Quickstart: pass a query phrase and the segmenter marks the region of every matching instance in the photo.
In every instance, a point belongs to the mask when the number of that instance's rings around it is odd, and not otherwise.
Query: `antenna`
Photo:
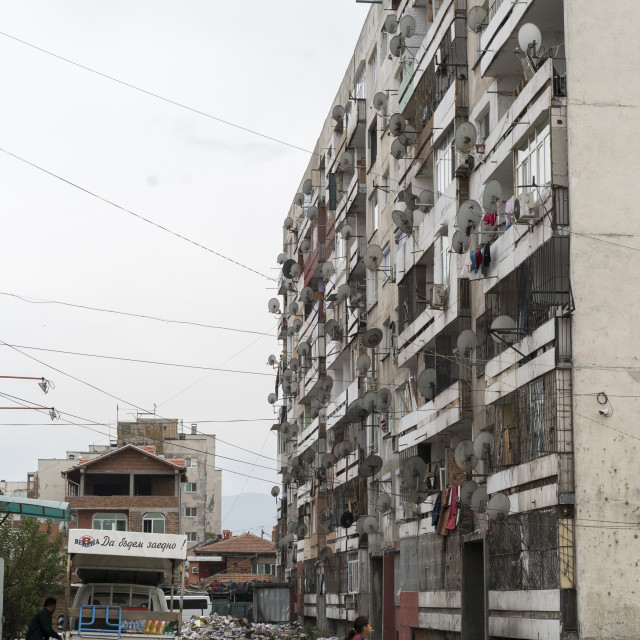
[[[492,180],[487,183],[483,194],[482,203],[485,210],[490,213],[496,212],[502,197],[502,189],[500,183],[496,180]]]
[[[326,534],[329,534],[333,532],[335,528],[333,521],[334,515],[330,510],[326,509],[319,513],[319,521],[321,526]]]
[[[307,464],[312,464],[316,457],[316,453],[312,446],[311,446],[304,451],[301,457]]]
[[[429,190],[423,190],[418,196],[417,202],[418,206],[421,210],[425,211],[433,206],[434,202],[434,193]]]
[[[469,236],[464,233],[460,230],[456,230],[452,238],[451,246],[453,252],[460,254],[466,253],[468,251],[470,244],[470,240]]]
[[[390,153],[395,159],[399,160],[405,156],[407,152],[405,145],[399,137],[398,139],[394,140],[392,144],[390,149]]]
[[[295,260],[291,259],[287,259],[283,264],[282,271],[283,269],[283,274],[285,278],[291,278],[293,277],[291,271],[292,267],[298,263]]]
[[[391,409],[392,401],[392,395],[391,391],[387,388],[381,388],[376,393],[376,411],[379,413],[387,413]]]
[[[391,508],[392,502],[391,496],[386,493],[380,493],[376,502],[376,507],[379,512],[386,512]]]
[[[352,402],[348,407],[345,414],[345,419],[350,423],[355,424],[360,423],[368,417],[369,413],[364,405],[364,398],[359,398]]]
[[[493,521],[499,521],[503,520],[510,510],[510,501],[507,495],[501,492],[500,492],[493,495],[488,501],[486,505],[486,512],[488,517]]]
[[[277,394],[272,392],[272,393],[269,394],[267,399],[269,403],[273,405],[276,401],[277,403],[278,398]]]
[[[301,301],[305,303],[309,303],[313,301],[313,297],[314,293],[312,288],[309,286],[305,286],[300,292],[300,297]]]
[[[469,11],[467,15],[467,25],[469,29],[477,33],[482,32],[486,28],[487,24],[485,21],[487,17],[487,10],[480,6],[474,6]]]
[[[456,463],[459,468],[469,474],[478,464],[479,460],[474,453],[474,446],[471,440],[466,439],[460,441],[456,446],[454,450],[454,458]]]
[[[322,456],[321,463],[321,468],[327,469],[335,465],[338,459],[334,454],[330,453],[326,453]]]
[[[367,354],[361,354],[357,359],[356,363],[356,367],[359,373],[366,373],[371,366],[372,362],[370,356]]]
[[[289,362],[289,367],[292,371],[296,372],[298,371],[300,366],[299,361],[297,358],[292,358]]]
[[[272,354],[268,357],[268,359],[267,363],[271,366],[273,366],[277,365],[278,361],[276,356]]]
[[[353,234],[353,230],[352,226],[348,224],[344,224],[342,227],[340,232],[343,239],[348,240]]]
[[[377,328],[371,328],[364,333],[362,337],[362,345],[366,348],[374,348],[378,346],[382,340],[383,334],[381,330]]]
[[[289,326],[288,331],[289,335],[292,335],[299,332],[302,326],[302,320],[298,317],[296,317]]]
[[[411,235],[413,231],[413,226],[414,216],[412,210],[399,211],[401,210],[394,210],[392,213],[392,217],[393,221],[397,228],[404,232],[406,235]]]
[[[391,134],[397,137],[398,136],[405,131],[406,124],[405,119],[403,115],[399,113],[395,113],[390,117],[389,122],[389,130]]]
[[[286,258],[286,254],[284,253],[279,253],[277,257],[277,263],[282,265],[285,262]]]
[[[537,55],[537,51],[540,47],[542,36],[540,29],[534,23],[525,23],[520,28],[518,32],[518,44],[520,49],[524,52],[535,57]]]
[[[435,368],[427,368],[419,375],[417,382],[418,389],[425,398],[427,400],[431,400],[435,397],[437,388],[437,374]]]
[[[293,479],[292,474],[286,471],[283,475],[283,484],[285,487],[290,485]]]
[[[273,497],[277,497],[279,495],[280,491],[280,487],[276,485],[274,485],[271,490],[271,494]]]
[[[338,444],[335,449],[336,453],[339,458],[344,458],[352,453],[354,448],[353,443],[349,440],[344,440]]]
[[[383,30],[390,34],[395,34],[398,28],[398,21],[395,15],[389,14],[385,20],[383,26]]]
[[[307,217],[311,222],[315,222],[318,216],[318,208],[315,206],[310,206],[307,211]]]
[[[407,146],[416,145],[418,138],[418,133],[416,129],[410,124],[406,124],[404,131],[400,134],[398,138],[401,143],[406,147]]]
[[[486,508],[487,502],[487,491],[485,487],[479,487],[473,494],[471,498],[470,505],[473,511],[477,513],[484,513]]]
[[[295,197],[294,198],[294,202],[297,206],[301,206],[301,208],[304,204],[304,194],[302,193],[297,193]]]
[[[344,107],[341,105],[337,105],[333,108],[332,113],[332,118],[337,121],[340,121],[344,117],[345,111]]]
[[[343,169],[348,169],[354,167],[354,158],[352,152],[345,151],[340,157],[338,165]]]
[[[328,375],[324,374],[319,377],[318,382],[318,387],[321,391],[328,392],[332,390],[334,382],[332,377]]]
[[[308,253],[310,250],[311,246],[311,242],[307,239],[302,242],[300,246],[300,251],[303,253]]]
[[[293,278],[297,277],[300,273],[301,269],[300,265],[296,262],[290,266],[290,277]]]
[[[351,290],[349,284],[342,284],[338,289],[336,294],[338,302],[343,302],[347,300],[351,294]]]
[[[321,271],[322,277],[326,280],[330,279],[335,273],[335,268],[332,262],[328,261],[322,264]]]
[[[416,32],[416,21],[414,17],[410,15],[406,15],[399,21],[399,30],[401,34],[407,38],[411,38]]]
[[[490,334],[495,343],[506,343],[510,345],[517,340],[518,332],[517,326],[515,320],[506,315],[501,315],[493,320],[490,327]]]
[[[383,253],[382,249],[379,245],[373,244],[366,248],[364,257],[363,261],[366,268],[372,271],[376,271],[381,263],[383,258]]]
[[[467,200],[460,205],[456,217],[457,227],[467,236],[469,236],[472,230],[478,225],[482,218],[483,214],[482,208],[479,203],[473,200]]]
[[[383,92],[379,92],[374,95],[372,102],[372,106],[377,110],[375,111],[381,112],[385,110],[388,103],[388,99],[387,95]]]
[[[477,338],[475,333],[471,330],[467,329],[462,331],[459,335],[457,339],[456,346],[458,352],[462,355],[466,357],[468,352],[476,348],[477,344]]]
[[[312,180],[309,178],[304,181],[302,189],[302,193],[307,196],[311,195],[313,187]]]
[[[295,302],[291,302],[288,306],[288,311],[291,315],[295,315],[298,313],[299,309],[299,305]]]
[[[374,412],[376,407],[377,395],[375,391],[369,390],[364,394],[363,399],[363,405],[365,409],[369,414]]]
[[[405,44],[403,35],[395,35],[391,40],[389,45],[389,49],[392,56],[396,57],[400,57],[404,53],[405,49]]]
[[[377,455],[370,455],[360,462],[358,469],[358,475],[362,477],[372,477],[378,473],[382,469],[383,461],[381,457]]]
[[[422,458],[418,456],[412,456],[405,461],[402,467],[401,473],[406,485],[411,486],[415,486],[418,479],[424,479],[426,471],[426,464]]]
[[[477,138],[477,131],[475,127],[472,123],[467,121],[462,123],[457,127],[454,140],[456,148],[460,152],[468,154],[471,148],[475,146]]]
[[[459,499],[462,504],[468,506],[471,502],[472,496],[479,487],[476,481],[468,480],[462,484],[460,488]]]
[[[304,357],[310,355],[311,351],[311,345],[306,341],[300,341],[297,346],[297,350],[299,355]]]
[[[474,440],[474,455],[480,460],[488,460],[494,449],[494,436],[488,431],[481,431]]]
[[[289,216],[287,216],[284,221],[283,226],[286,230],[291,230],[294,224],[294,223],[293,219]]]
[[[279,313],[280,309],[280,301],[276,298],[271,298],[268,303],[268,308],[271,313]]]

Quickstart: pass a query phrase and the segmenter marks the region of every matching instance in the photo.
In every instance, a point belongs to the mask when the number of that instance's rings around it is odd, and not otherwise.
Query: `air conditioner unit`
[[[431,288],[431,308],[436,309],[445,309],[446,303],[448,296],[448,291],[443,284],[433,284]]]
[[[535,194],[531,190],[520,194],[517,198],[514,207],[514,214],[517,223],[525,223],[537,219],[536,210],[534,206],[535,198]]]

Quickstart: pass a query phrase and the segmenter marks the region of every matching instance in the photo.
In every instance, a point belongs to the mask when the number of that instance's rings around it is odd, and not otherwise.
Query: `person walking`
[[[354,621],[352,629],[346,634],[345,640],[363,640],[371,635],[372,629],[368,616],[358,616]]]
[[[62,636],[53,630],[52,625],[52,616],[57,602],[55,598],[49,597],[44,600],[42,609],[36,613],[32,619],[26,635],[26,640],[46,640],[49,638],[54,638],[62,640]]]

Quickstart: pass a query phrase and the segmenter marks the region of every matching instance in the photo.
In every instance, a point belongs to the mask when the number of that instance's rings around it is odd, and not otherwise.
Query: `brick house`
[[[156,454],[153,446],[137,446],[128,444],[100,456],[87,460],[80,460],[76,465],[62,472],[66,485],[66,499],[70,504],[73,519],[77,528],[86,528],[173,534],[180,534],[180,484],[186,480],[185,459],[167,459]]]
[[[274,544],[270,541],[255,535],[248,533],[233,537],[229,531],[225,531],[223,539],[213,543],[200,545],[192,549],[188,559],[190,564],[189,577],[189,583],[194,583],[204,579],[209,582],[234,583],[261,582],[275,580],[276,550]]]

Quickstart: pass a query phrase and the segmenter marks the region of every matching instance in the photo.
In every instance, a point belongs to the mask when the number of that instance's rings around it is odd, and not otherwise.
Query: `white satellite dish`
[[[295,302],[291,302],[288,306],[288,312],[293,315],[297,314],[299,310],[299,305]]]
[[[419,134],[415,128],[411,124],[406,124],[404,131],[400,134],[398,138],[401,143],[406,147],[407,146],[415,145],[417,143]]]
[[[378,511],[382,513],[387,511],[391,508],[392,502],[391,496],[386,493],[380,493],[377,499],[376,503],[376,507]]]
[[[298,206],[303,206],[305,198],[303,193],[297,193],[295,197],[294,198],[294,203]]]
[[[276,497],[279,495],[280,491],[280,487],[276,485],[274,485],[271,490],[271,495],[275,497]]]
[[[311,241],[307,239],[302,242],[300,246],[300,250],[303,254],[309,252],[311,248]]]
[[[280,301],[276,298],[271,298],[268,303],[268,308],[271,313],[279,313],[280,309]]]
[[[305,341],[300,341],[297,346],[297,350],[299,355],[304,357],[310,355],[311,351],[311,347],[309,343]]]
[[[460,254],[466,253],[468,251],[470,244],[470,240],[469,236],[464,233],[460,230],[456,230],[452,238],[451,244],[451,248],[453,252]]]
[[[305,523],[301,523],[297,526],[296,531],[296,535],[298,539],[302,539],[306,536],[308,532],[308,528],[306,524]]]
[[[336,453],[339,458],[343,458],[349,455],[353,452],[354,448],[353,444],[350,440],[345,440],[336,445],[335,450]]]
[[[369,390],[364,394],[363,399],[363,405],[368,413],[372,413],[375,411],[377,399],[377,395],[375,391]]]
[[[293,218],[289,217],[286,217],[284,221],[283,226],[286,230],[290,230],[293,227],[294,223]]]
[[[292,474],[288,472],[287,472],[283,474],[283,478],[282,481],[284,486],[289,486],[291,483],[293,479]]]
[[[341,231],[340,231],[342,239],[348,240],[353,234],[353,229],[350,224],[346,224],[341,227]]]
[[[387,413],[391,409],[392,403],[392,395],[391,391],[387,388],[382,388],[377,391],[376,396],[376,412],[381,413]]]
[[[454,457],[456,464],[459,468],[469,474],[477,465],[480,460],[475,456],[473,442],[470,440],[465,439],[460,441],[456,446],[454,450]]]
[[[437,388],[437,376],[435,368],[427,368],[419,375],[417,382],[418,389],[420,392],[427,400],[431,400],[435,397]]]
[[[457,127],[454,140],[456,149],[461,152],[466,154],[470,153],[471,149],[475,146],[477,138],[477,132],[476,128],[472,123],[467,121],[468,122],[463,122]]]
[[[335,465],[338,459],[334,454],[328,452],[323,455],[321,461],[321,468],[327,469]]]
[[[312,464],[316,457],[316,453],[313,447],[308,447],[303,453],[301,457],[307,464]]]
[[[310,206],[307,211],[307,217],[311,222],[315,222],[318,216],[318,208],[315,206]]]
[[[268,358],[268,359],[267,363],[271,366],[273,366],[277,365],[278,361],[277,357],[273,354],[271,354]]]
[[[398,192],[398,200],[404,203],[406,207],[412,211],[418,210],[417,197],[413,195],[411,186],[410,184],[407,188]],[[404,144],[403,139],[404,134],[399,137],[401,144]]]
[[[267,399],[269,403],[273,405],[274,404],[277,402],[278,398],[277,394],[275,393],[270,393]]]
[[[383,29],[390,34],[395,34],[398,28],[398,21],[395,15],[389,14],[386,18],[383,25]]]
[[[294,389],[294,385],[292,381],[283,379],[281,387],[282,387],[283,395],[288,396],[288,395],[292,395]]]
[[[342,284],[338,289],[336,295],[338,302],[344,302],[349,298],[351,294],[351,290],[349,284]]]
[[[287,369],[282,372],[282,379],[287,382],[291,382],[294,377],[294,373],[291,369]]]
[[[303,184],[302,191],[303,194],[308,196],[311,195],[313,187],[312,180],[307,178]]]
[[[456,217],[457,226],[467,237],[473,229],[477,226],[482,219],[483,214],[482,207],[475,200],[467,200],[460,205]]]
[[[467,15],[467,25],[469,29],[477,33],[482,32],[486,28],[487,24],[486,20],[487,16],[487,10],[481,6],[474,6],[469,11]]]
[[[507,343],[512,344],[517,341],[518,337],[517,325],[514,319],[506,315],[501,315],[493,320],[490,327],[490,333],[493,340],[498,344],[506,342]]]
[[[488,460],[493,452],[495,443],[493,435],[488,431],[481,431],[474,440],[474,455],[480,460]]]
[[[532,47],[530,55],[536,56],[542,40],[542,35],[540,30],[534,23],[525,23],[520,28],[518,32],[518,44],[520,49],[525,53],[529,53],[529,48]]]
[[[414,17],[410,15],[406,15],[399,21],[399,30],[401,34],[407,38],[411,38],[416,33],[416,29],[417,25]]]
[[[313,301],[314,294],[313,289],[309,286],[304,286],[300,293],[300,299],[305,303],[309,303]]]
[[[297,333],[299,332],[301,328],[303,323],[301,319],[298,317],[296,317],[289,326],[289,328],[293,330],[296,334]]]
[[[337,321],[334,319],[330,319],[325,322],[325,333],[331,337],[333,334],[335,330],[339,329],[339,325]]]
[[[352,152],[345,151],[340,157],[339,162],[339,166],[343,169],[348,169],[354,167],[354,158]]]
[[[300,365],[299,361],[297,358],[293,358],[289,361],[288,365],[291,370],[295,372],[299,371]]]
[[[345,413],[345,418],[347,422],[354,424],[360,423],[368,417],[369,413],[366,409],[364,405],[364,398],[358,398],[351,403],[348,407]]]
[[[383,92],[379,92],[374,95],[372,102],[372,106],[377,110],[375,111],[381,112],[385,110],[388,103],[387,95]]]
[[[293,438],[297,437],[298,434],[300,430],[300,428],[297,422],[293,422],[290,426],[289,435]]]
[[[296,262],[290,266],[289,272],[291,277],[294,278],[300,275],[301,271],[301,269],[300,265]]]
[[[363,373],[367,372],[371,366],[371,360],[370,356],[366,354],[362,354],[357,358],[356,363],[356,367],[359,373]]]
[[[286,254],[284,253],[279,253],[277,257],[277,263],[279,264],[283,264],[286,260]]]
[[[469,506],[471,502],[472,496],[479,487],[479,485],[474,480],[470,480],[463,483],[460,488],[459,493],[459,499],[462,504],[466,506]]]
[[[487,491],[485,487],[479,487],[473,494],[471,498],[470,505],[473,511],[477,513],[484,513],[486,509],[487,503]]]
[[[501,201],[502,197],[502,189],[500,183],[495,180],[490,180],[487,184],[483,193],[482,204],[485,210],[490,213],[496,212]]]
[[[413,231],[413,224],[414,216],[412,211],[407,209],[406,211],[394,210],[392,213],[392,219],[397,228],[404,232],[406,235],[411,235]]]
[[[323,278],[326,280],[332,277],[335,273],[335,268],[332,262],[328,261],[322,264],[321,271]]]
[[[509,514],[510,508],[510,501],[507,495],[501,492],[499,492],[491,496],[486,505],[486,513],[490,520],[497,521],[502,520],[505,516]]]
[[[389,130],[391,134],[397,137],[404,132],[406,126],[405,119],[403,115],[399,113],[394,113],[389,119]]]
[[[334,382],[333,378],[330,376],[325,374],[318,377],[318,388],[322,391],[330,392],[332,390]]]
[[[401,473],[402,477],[406,485],[411,486],[415,486],[417,480],[424,478],[426,471],[426,464],[423,459],[418,456],[411,456],[402,464]]]
[[[477,338],[475,333],[472,330],[468,329],[462,331],[457,338],[456,347],[460,355],[466,356],[468,352],[476,348],[477,344]]]
[[[429,190],[422,190],[418,196],[417,200],[417,204],[419,208],[423,211],[425,211],[433,206],[434,202],[434,195],[433,191]]]
[[[406,146],[402,142],[399,137],[398,139],[394,140],[391,146],[390,151],[390,155],[397,160],[399,160],[406,156],[407,152]]]
[[[371,515],[367,515],[360,518],[358,522],[360,526],[360,530],[362,534],[370,535],[375,534],[379,532],[379,528],[378,521],[376,517]]]
[[[374,348],[378,346],[381,342],[383,337],[383,333],[380,329],[376,328],[371,328],[364,333],[362,337],[362,345],[366,348]]]
[[[344,117],[345,111],[344,107],[341,105],[337,105],[333,108],[332,113],[332,118],[337,121],[340,121]]]
[[[383,253],[382,249],[379,245],[373,244],[366,248],[363,261],[366,268],[372,271],[376,271],[379,267],[382,262],[383,257]]]
[[[395,35],[391,40],[389,44],[389,48],[391,55],[395,57],[399,57],[403,54],[405,50],[405,46],[404,37],[401,35]]]

